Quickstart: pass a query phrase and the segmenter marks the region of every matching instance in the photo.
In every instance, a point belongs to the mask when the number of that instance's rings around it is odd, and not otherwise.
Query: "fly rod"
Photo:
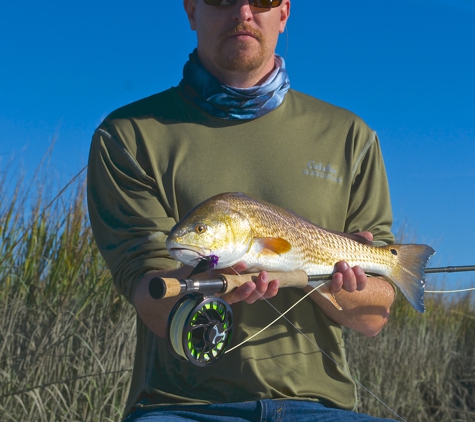
[[[188,361],[197,366],[207,366],[219,360],[225,353],[231,341],[234,324],[232,308],[223,298],[212,296],[216,293],[224,294],[249,281],[255,281],[259,273],[230,274],[218,274],[214,279],[205,279],[205,273],[198,273],[185,279],[155,277],[149,281],[149,292],[154,299],[158,299],[183,295],[175,304],[169,315],[167,322],[167,343],[171,351],[177,358]],[[317,288],[331,278],[332,274],[320,275],[308,275],[302,270],[290,272],[268,272],[269,280],[278,279],[281,287],[297,287],[302,288],[308,285]],[[451,267],[425,269],[426,273],[445,272],[475,271],[475,266]]]
[[[199,293],[205,295],[211,295],[217,293],[224,294],[249,281],[254,282],[259,273],[244,273],[235,275],[221,274],[212,279],[199,279],[200,277],[187,278],[183,279],[156,277],[150,280],[149,289],[150,294],[154,299],[158,299],[177,296],[183,294]],[[268,272],[269,280],[278,279],[280,283],[280,288],[285,287],[295,287],[302,288],[308,285],[316,287],[323,281],[331,279],[332,274],[316,275],[308,275],[302,270],[288,272]],[[425,274],[440,273],[449,273],[475,271],[475,265],[469,266],[455,266],[428,268],[425,269]],[[366,273],[373,276],[378,274]]]

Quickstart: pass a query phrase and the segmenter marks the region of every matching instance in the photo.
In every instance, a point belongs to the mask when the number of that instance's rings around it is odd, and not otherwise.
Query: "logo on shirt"
[[[302,171],[306,176],[322,178],[339,184],[342,183],[342,178],[338,176],[337,171],[331,164],[327,164],[317,163],[314,161],[308,161],[306,168]]]

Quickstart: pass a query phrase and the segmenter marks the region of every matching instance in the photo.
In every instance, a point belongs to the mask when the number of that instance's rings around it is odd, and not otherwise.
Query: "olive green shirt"
[[[147,270],[176,268],[178,264],[169,257],[165,245],[165,239],[173,225],[198,203],[221,192],[239,191],[291,210],[325,228],[346,232],[371,231],[376,240],[392,243],[393,239],[390,229],[392,218],[386,175],[377,136],[362,120],[350,112],[290,89],[280,107],[257,119],[241,121],[219,119],[207,114],[182,97],[178,88],[173,88],[117,110],[107,117],[94,134],[90,155],[88,175],[88,200],[91,222],[96,241],[111,270],[117,290],[132,302],[136,286]],[[341,327],[327,318],[311,299],[306,299],[286,315],[305,336],[283,319],[241,347],[227,354],[212,366],[200,367],[174,357],[169,350],[166,341],[153,334],[138,317],[135,366],[126,413],[140,400],[159,405],[248,401],[267,398],[312,400],[346,409],[353,409],[356,402],[355,386],[348,372]],[[251,305],[240,303],[232,305],[235,316],[234,344],[257,332],[279,315],[265,300]],[[283,313],[303,295],[302,289],[282,289],[270,302]]]

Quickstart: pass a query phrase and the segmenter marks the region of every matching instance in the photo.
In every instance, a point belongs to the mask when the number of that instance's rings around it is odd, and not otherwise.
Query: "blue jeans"
[[[124,422],[188,422],[192,421],[197,422],[325,422],[348,422],[352,421],[365,422],[375,422],[388,420],[348,411],[326,407],[319,403],[307,401],[289,400],[262,400],[260,401],[190,406],[169,406],[151,409],[138,409],[126,418]]]

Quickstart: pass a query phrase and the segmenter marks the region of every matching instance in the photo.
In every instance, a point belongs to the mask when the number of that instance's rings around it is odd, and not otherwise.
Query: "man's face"
[[[198,45],[198,54],[205,67],[216,75],[222,71],[241,72],[249,72],[269,67],[270,63],[274,64],[274,53],[279,34],[283,32],[290,12],[290,0],[284,0],[278,8],[257,8],[250,6],[248,0],[238,0],[235,5],[220,7],[207,5],[203,0],[184,0],[185,9],[188,15],[192,29],[197,31]]]

